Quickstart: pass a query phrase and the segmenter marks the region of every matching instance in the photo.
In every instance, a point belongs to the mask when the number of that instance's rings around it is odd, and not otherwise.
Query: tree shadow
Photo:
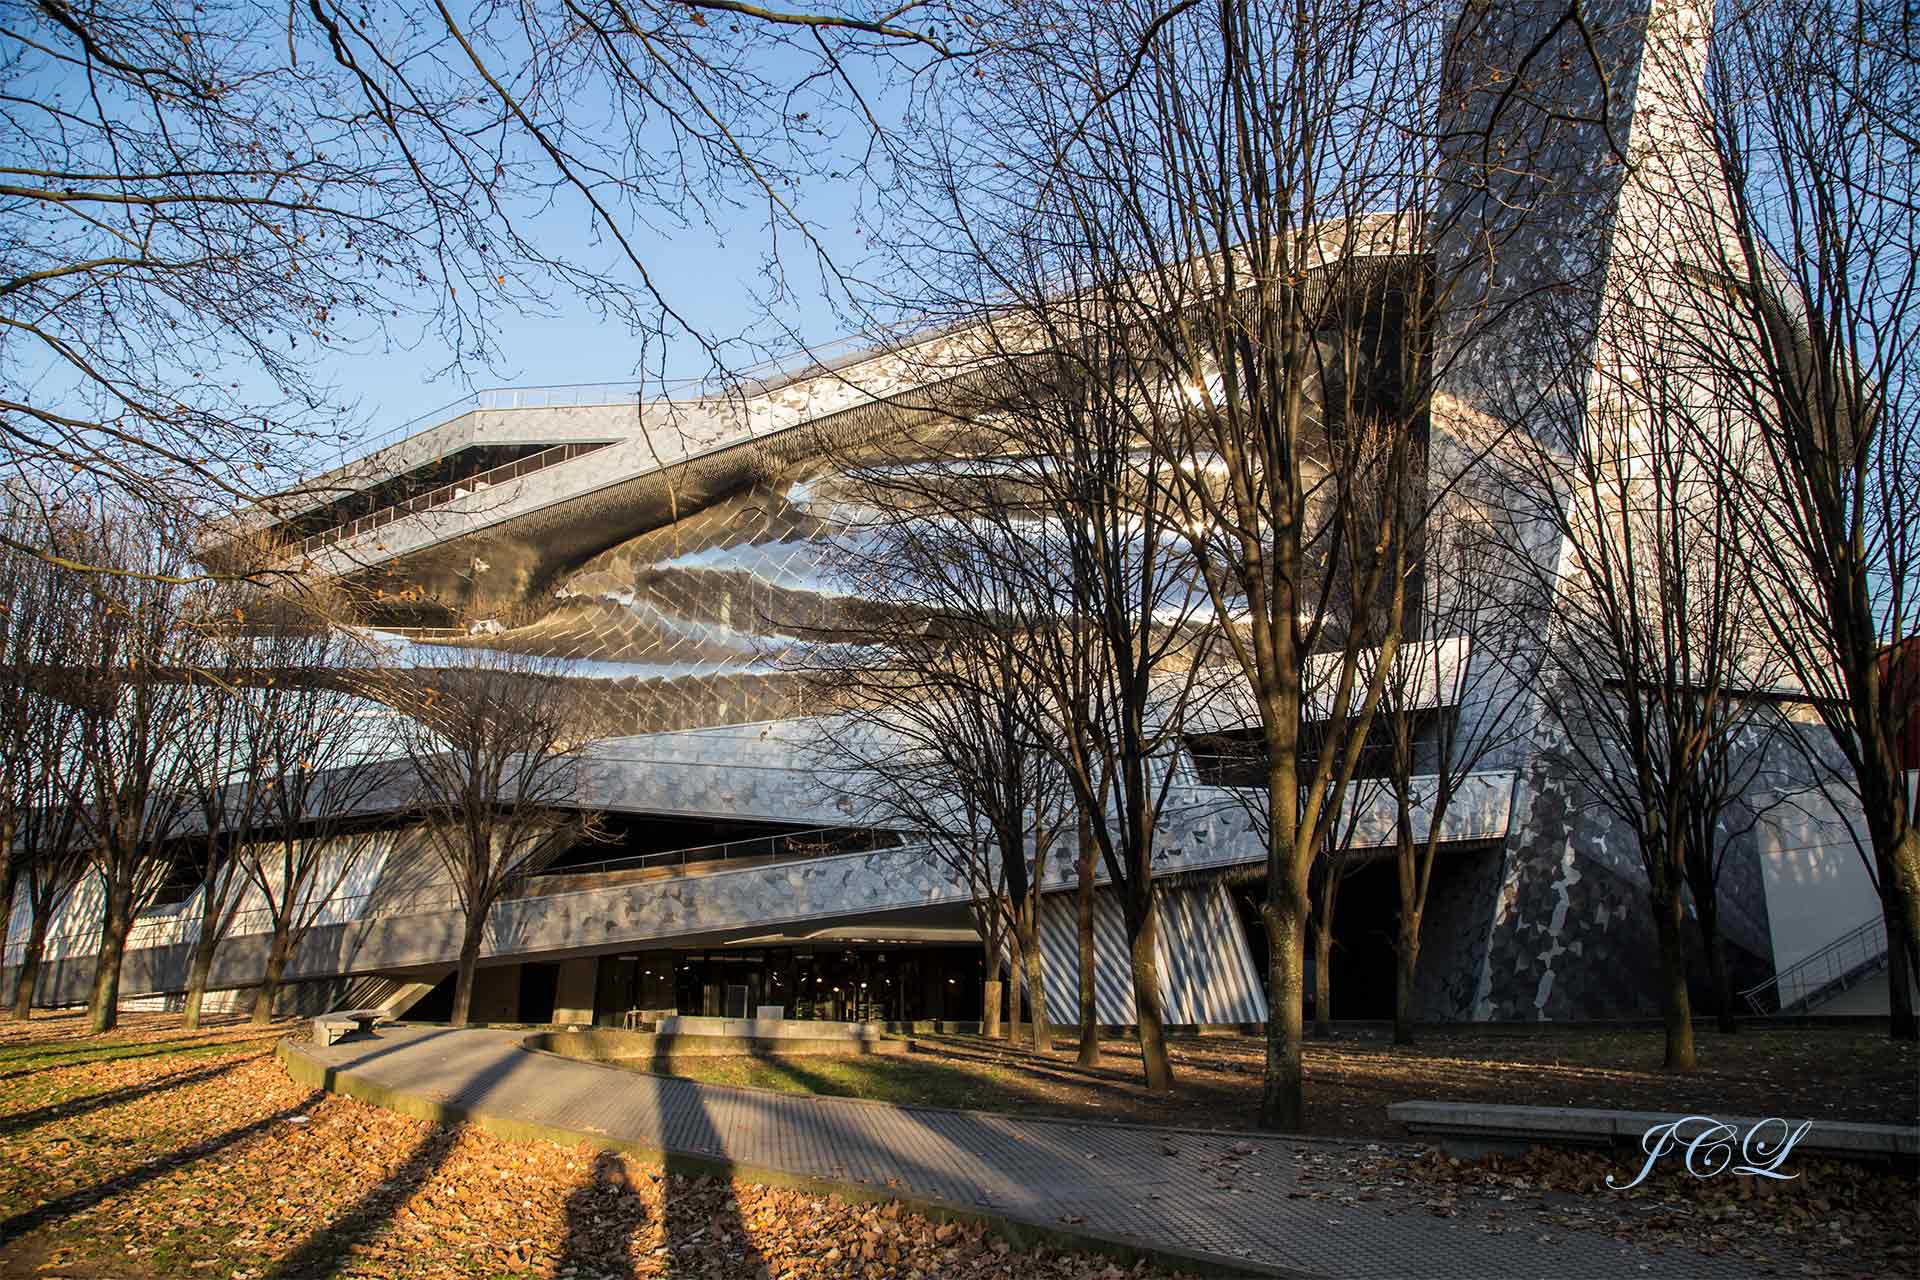
[[[724,1260],[726,1274],[765,1277],[771,1274],[767,1262],[749,1239],[733,1184],[723,1176],[712,1176],[712,1160],[676,1160],[670,1150],[665,1160],[666,1173],[662,1183],[662,1222],[668,1275],[689,1275],[713,1271],[717,1253]],[[685,1093],[688,1103],[675,1118],[673,1147],[716,1153],[726,1161],[726,1146],[708,1110],[712,1092],[697,1087]],[[663,1133],[662,1149],[669,1146]]]
[[[0,1247],[40,1227],[72,1216],[265,1131],[276,1125],[307,1113],[327,1095],[315,1089],[298,1104],[156,1158],[94,1186],[64,1195],[0,1221]]]
[[[231,1045],[237,1049],[247,1047],[248,1041],[243,1040],[231,1042],[205,1041],[166,1042],[158,1047],[133,1053],[103,1053],[99,1050],[51,1055],[35,1059],[34,1065],[0,1073],[0,1083],[45,1072],[80,1066],[92,1065],[97,1062],[121,1062],[152,1057],[180,1055],[182,1051],[203,1047],[211,1049],[225,1048]]]
[[[1061,1114],[1080,1119],[1082,1111],[1072,1103],[1053,1098],[1021,1081],[1013,1070],[990,1075],[967,1066],[909,1055],[753,1056],[754,1063],[789,1084],[789,1091],[825,1098],[846,1098],[885,1102],[895,1106]],[[1018,1066],[981,1060],[984,1065]],[[1098,1081],[1103,1087],[1113,1083],[1111,1079]]]
[[[649,1216],[645,1201],[634,1186],[626,1161],[615,1152],[601,1151],[595,1157],[589,1181],[570,1193],[565,1205],[566,1238],[554,1272],[559,1275],[584,1274],[607,1280],[638,1280],[631,1257],[632,1243]]]
[[[667,1275],[721,1274],[765,1280],[772,1274],[769,1264],[749,1237],[733,1182],[724,1177],[686,1171],[675,1173],[671,1159],[662,1186]]]
[[[305,1239],[296,1250],[282,1258],[266,1274],[269,1280],[334,1276],[354,1259],[351,1250],[376,1235],[391,1219],[395,1210],[413,1196],[445,1163],[459,1139],[463,1126],[435,1126],[425,1135],[399,1167],[361,1197],[351,1208]]]
[[[833,1098],[821,1099],[774,1092],[687,1085],[715,1102],[725,1093],[737,1136],[727,1156],[734,1161],[851,1183],[894,1195],[918,1193],[959,1205],[987,1204],[980,1172],[987,1166],[987,1148],[1001,1140],[993,1135],[1007,1123],[1002,1118],[932,1107],[870,1106]],[[849,1260],[848,1275],[860,1270],[861,1260]],[[676,1098],[676,1115],[687,1104]]]
[[[398,1207],[417,1192],[445,1164],[464,1126],[441,1126],[432,1128],[398,1168],[344,1212],[306,1238],[299,1247],[267,1272],[267,1280],[332,1276],[352,1260],[351,1249],[380,1233]],[[499,1055],[462,1087],[456,1102],[471,1103],[483,1098],[525,1062],[526,1055],[513,1053]],[[439,1032],[408,1039],[400,1039],[350,1063],[329,1069],[329,1075],[402,1048],[453,1033]]]
[[[355,1048],[366,1047],[369,1051],[344,1061],[325,1063],[330,1072],[351,1072],[390,1054],[402,1051],[418,1045],[459,1033],[452,1029],[442,1028],[418,1034],[382,1037],[378,1032],[368,1033],[366,1039],[343,1040],[339,1043]],[[334,1046],[321,1046],[322,1052]]]
[[[202,1083],[226,1074],[243,1064],[237,1060],[180,1072],[151,1081],[109,1090],[0,1117],[0,1136],[9,1136],[49,1123],[73,1119],[96,1111],[189,1085]]]

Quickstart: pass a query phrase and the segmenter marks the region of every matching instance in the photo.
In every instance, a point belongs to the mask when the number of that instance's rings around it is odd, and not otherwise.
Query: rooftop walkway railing
[[[809,348],[762,360],[727,376],[727,385],[713,390],[709,379],[691,378],[672,380],[632,379],[604,382],[487,388],[472,392],[342,449],[333,466],[339,467],[361,460],[416,433],[474,411],[644,404],[642,397],[652,391],[651,401],[697,401],[758,394],[800,378],[831,371],[851,356],[883,346],[885,338],[855,333]]]
[[[615,442],[597,441],[560,444],[470,477],[441,486],[427,493],[311,535],[302,539],[301,548],[305,554],[390,524],[405,517],[450,504],[458,499],[603,449]]]

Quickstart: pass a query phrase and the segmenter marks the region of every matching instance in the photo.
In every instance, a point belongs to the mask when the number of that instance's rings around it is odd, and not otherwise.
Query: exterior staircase
[[[1887,972],[1889,961],[1885,919],[1878,914],[1778,973],[1774,977],[1741,993],[1755,1015],[1807,1014]]]

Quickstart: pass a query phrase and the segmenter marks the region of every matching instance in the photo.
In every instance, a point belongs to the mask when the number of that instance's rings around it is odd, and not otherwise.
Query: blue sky
[[[451,371],[448,345],[429,334],[407,348],[408,333],[328,347],[313,363],[320,380],[337,384],[344,399],[356,400],[370,435],[437,409],[475,389],[621,381],[637,376],[638,340],[619,324],[599,317],[582,301],[556,293],[549,315],[517,314],[497,318],[502,360],[492,365],[473,362]],[[829,305],[821,282],[795,254],[787,260],[791,294],[768,315],[760,299],[766,288],[764,270],[771,244],[762,209],[741,209],[725,224],[654,237],[648,245],[648,269],[669,301],[693,324],[723,341],[743,334],[774,353],[839,337],[846,326]],[[803,206],[840,265],[852,265],[865,251],[853,229],[855,192],[817,184]],[[677,335],[669,340],[664,363],[670,377],[701,377],[709,371],[709,361],[697,342]],[[585,225],[551,209],[534,224],[544,236],[580,238],[587,254]],[[743,350],[736,361],[743,366],[755,357]]]
[[[687,171],[688,197],[658,188],[629,195],[595,180],[596,195],[620,221],[620,233],[636,248],[656,289],[688,326],[723,344],[728,371],[831,341],[855,327],[834,309],[811,245],[783,218],[778,228],[782,287],[776,292],[769,269],[775,238],[765,194],[736,167],[695,164]],[[311,355],[312,383],[333,388],[335,402],[348,409],[348,434],[374,438],[482,388],[620,382],[634,377],[707,378],[716,368],[703,344],[670,323],[663,350],[658,332],[643,339],[578,297],[556,288],[543,308],[492,313],[496,359],[458,363],[442,337],[399,318],[392,333],[378,334],[370,316],[347,317]],[[778,183],[782,194],[844,273],[869,265],[861,214],[874,188],[845,174],[871,162],[871,178],[888,179],[884,150],[872,150],[868,122],[835,80],[822,78],[811,37],[772,27],[728,52],[738,58],[739,83],[763,86],[758,98],[716,105]],[[595,224],[583,199],[555,177],[543,149],[521,133],[507,133],[501,147],[506,162],[533,175],[529,187],[506,199],[518,232],[545,254],[642,292],[637,276]],[[592,73],[580,75],[564,113],[543,123],[572,152],[575,171],[633,174],[683,154],[684,137],[655,116],[637,122]],[[888,133],[906,126],[911,69],[925,58],[908,48],[901,59],[851,57],[842,65]],[[488,27],[509,44],[494,51],[503,67],[513,63],[514,21]],[[245,383],[247,369],[228,373]]]

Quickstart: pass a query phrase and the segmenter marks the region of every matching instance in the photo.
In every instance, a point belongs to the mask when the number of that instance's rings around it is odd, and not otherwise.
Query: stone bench
[[[354,1010],[332,1012],[316,1017],[312,1022],[315,1042],[323,1046],[330,1046],[349,1034],[358,1033],[371,1034],[377,1023],[386,1019],[386,1015],[380,1010]]]
[[[1639,1150],[1647,1130],[1683,1119],[1681,1113],[1417,1101],[1389,1105],[1389,1118],[1403,1125],[1410,1135],[1433,1137],[1447,1154],[1469,1160],[1492,1154],[1521,1154],[1534,1145],[1624,1147]],[[1920,1127],[1817,1120],[1792,1150],[1799,1155],[1890,1162],[1906,1165],[1920,1159]],[[1743,1134],[1762,1117],[1714,1116]],[[1807,1117],[1784,1117],[1796,1127]],[[1696,1132],[1690,1125],[1682,1134]]]

